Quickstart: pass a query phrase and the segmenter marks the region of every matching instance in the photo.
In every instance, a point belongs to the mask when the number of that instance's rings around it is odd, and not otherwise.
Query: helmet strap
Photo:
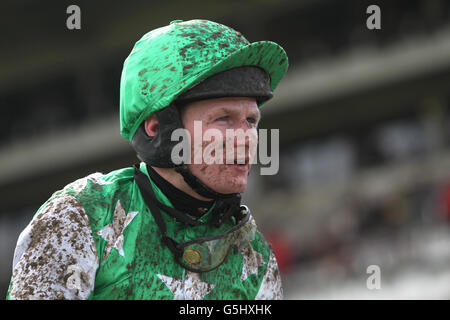
[[[196,192],[200,195],[207,198],[212,199],[225,199],[229,198],[234,197],[240,193],[236,193],[226,194],[217,192],[208,187],[202,182],[193,174],[191,172],[186,165],[183,165],[175,167],[175,171],[183,176],[185,182]]]
[[[175,167],[176,172],[182,175],[185,181],[194,191],[203,196],[207,198],[213,199],[217,202],[213,210],[213,216],[211,224],[217,227],[219,227],[221,224],[232,216],[236,216],[240,212],[241,198],[241,194],[237,193],[225,194],[217,192],[208,187],[195,176],[191,172],[186,165],[184,165]]]

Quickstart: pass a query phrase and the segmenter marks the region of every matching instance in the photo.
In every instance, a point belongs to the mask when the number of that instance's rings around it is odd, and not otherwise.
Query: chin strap
[[[210,199],[214,199],[216,202],[212,215],[213,217],[211,223],[218,228],[221,224],[232,216],[236,216],[240,212],[241,198],[241,194],[237,193],[225,194],[217,192],[208,187],[203,183],[194,175],[190,171],[186,165],[175,167],[176,172],[182,175],[187,184],[195,191],[199,194],[205,197]]]
[[[138,165],[134,165],[134,172],[135,170],[134,178],[138,185],[142,193],[147,204],[151,203],[152,208],[150,208],[151,211],[160,212],[155,209],[157,208],[162,210],[179,221],[192,226],[205,224],[187,214],[165,205],[157,200],[153,192],[147,176],[139,170]],[[230,217],[235,216],[235,218],[239,219],[241,199],[241,195],[237,193],[235,194],[230,194],[225,198],[214,198],[215,202],[211,219],[206,223],[218,227],[224,222],[227,221]],[[157,224],[160,225],[157,218],[156,217]]]
[[[208,187],[195,176],[191,172],[186,165],[183,165],[175,167],[175,171],[183,176],[186,183],[195,191],[202,196],[211,199],[225,199],[234,197],[240,193],[233,193],[227,194],[219,193],[215,191]]]

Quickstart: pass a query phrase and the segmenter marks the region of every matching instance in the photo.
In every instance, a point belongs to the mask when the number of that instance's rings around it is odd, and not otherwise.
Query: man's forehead
[[[250,114],[250,115],[258,118],[260,117],[260,113],[259,109],[256,104],[252,105],[252,104],[247,103],[245,104],[232,104],[216,105],[206,109],[205,115],[206,115],[208,119],[218,116],[233,116],[246,115]]]
[[[233,105],[231,106],[223,106],[215,108],[213,108],[209,109],[213,112],[221,112],[227,114],[235,114],[245,112],[249,112],[253,113],[258,114],[260,113],[259,109],[257,106],[249,105]]]

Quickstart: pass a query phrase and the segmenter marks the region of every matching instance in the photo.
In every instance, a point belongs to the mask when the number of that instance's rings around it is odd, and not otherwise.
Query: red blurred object
[[[443,187],[438,196],[438,204],[442,215],[445,220],[449,220],[450,222],[450,182]]]
[[[265,236],[266,239],[272,247],[274,251],[277,261],[280,273],[284,273],[288,271],[292,265],[294,261],[294,255],[293,248],[288,238],[283,235],[282,231],[276,230],[271,231],[266,233]]]

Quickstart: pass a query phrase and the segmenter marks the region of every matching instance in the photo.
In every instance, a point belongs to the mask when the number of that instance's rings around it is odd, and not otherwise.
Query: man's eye
[[[215,121],[226,121],[229,119],[227,118],[229,117],[226,116],[217,118],[216,119]]]
[[[247,120],[248,123],[252,124],[256,124],[257,122],[256,118],[250,117],[248,117]]]

